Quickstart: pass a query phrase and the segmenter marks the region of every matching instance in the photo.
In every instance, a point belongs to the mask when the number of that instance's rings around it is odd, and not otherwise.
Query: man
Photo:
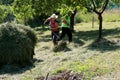
[[[44,21],[44,24],[49,21],[50,28],[51,32],[51,35],[54,45],[57,45],[58,37],[59,39],[59,34],[58,23],[56,19],[59,17],[55,14],[52,14],[51,16]]]
[[[66,34],[67,34],[69,42],[69,43],[72,42],[72,33],[70,29],[70,18],[71,12],[69,10],[68,15],[67,13],[62,21],[61,28],[62,26],[62,31],[60,39],[63,39]]]

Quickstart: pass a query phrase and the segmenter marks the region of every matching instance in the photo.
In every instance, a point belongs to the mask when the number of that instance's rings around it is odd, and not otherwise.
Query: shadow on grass
[[[102,52],[106,51],[110,51],[118,49],[120,49],[120,46],[119,45],[115,45],[114,42],[110,41],[111,40],[107,39],[104,38],[100,40],[102,41],[98,42],[96,40],[98,37],[99,32],[98,34],[99,31],[97,30],[93,30],[95,31],[90,30],[92,31],[80,31],[75,33],[74,36],[75,37],[79,40],[79,39],[83,39],[81,40],[86,41],[93,40],[93,44],[92,42],[88,47],[88,49],[95,50],[104,51]],[[120,38],[120,28],[117,28],[113,29],[103,29],[102,33],[103,31],[103,36],[102,34],[103,37],[110,36],[113,38]],[[75,42],[76,44],[76,41]]]
[[[12,74],[10,75],[15,74],[20,74],[25,72],[26,71],[30,70],[31,72],[31,69],[35,67],[34,63],[38,62],[36,63],[43,62],[43,60],[32,59],[34,60],[30,62],[28,62],[26,63],[21,65],[19,64],[20,65],[16,64],[11,64],[0,66],[0,75],[8,74]]]
[[[86,41],[95,39],[93,40],[96,40],[98,38],[99,32],[98,30],[92,30],[90,31],[80,31],[75,33],[73,37],[76,37],[77,35],[77,38],[85,40]],[[119,36],[120,32],[120,28],[116,28],[114,29],[103,29],[102,32],[103,36],[102,34],[103,37],[107,36],[111,36],[114,37],[114,35],[119,35],[115,37],[117,37],[120,38],[120,34]]]
[[[74,34],[73,37],[73,41],[71,41],[75,44],[72,46],[76,47],[76,48],[81,46],[85,44],[86,43],[82,41],[80,36],[78,34]]]
[[[98,37],[99,31],[97,30],[92,30],[90,31],[80,31],[75,33],[75,35],[73,35],[73,39],[74,37],[86,40],[95,39]],[[120,33],[120,28],[116,28],[114,29],[103,29],[102,32],[103,33],[103,37],[108,35],[112,35],[110,36]],[[42,35],[43,33],[44,32],[50,29],[48,29],[48,26],[47,26],[43,26],[35,28],[35,31],[40,32],[38,34]],[[45,37],[41,36],[44,38],[50,37],[51,33],[50,35],[44,36]],[[120,35],[119,35],[117,36],[115,37],[119,37],[120,39]]]
[[[88,49],[101,51],[102,52],[109,51],[113,51],[119,49],[120,49],[120,45],[116,45],[115,43],[110,41],[107,39],[102,39],[98,42],[99,41],[95,41],[88,46]]]
[[[74,47],[79,47],[85,44],[85,41],[94,40],[94,41],[98,38],[99,32],[98,30],[92,30],[90,31],[83,31],[75,32],[73,35],[73,43],[75,43]],[[95,42],[94,42],[88,46],[88,49],[92,49],[93,51],[93,49],[103,51],[112,50],[119,49],[119,46],[113,44],[106,39],[105,39],[103,43],[99,44],[98,44]],[[116,28],[114,29],[103,29],[102,31],[103,35],[102,36],[104,37],[109,36],[115,38],[120,38],[120,34],[119,36],[120,32],[120,28]],[[41,37],[38,41],[39,42],[45,42],[52,41],[51,36],[50,37],[51,33],[50,35],[42,36]],[[45,29],[39,28],[41,29],[37,29],[39,30],[42,31],[40,30],[44,31],[49,30],[47,28]],[[60,46],[58,47],[58,51],[62,50]],[[67,49],[66,47],[65,49]],[[56,49],[55,50],[56,52]],[[69,49],[68,50],[69,52]]]
[[[120,38],[120,28],[116,28],[114,29],[104,29],[103,32],[103,36],[108,36],[109,35],[113,37],[115,36],[113,35],[118,35],[114,37]]]

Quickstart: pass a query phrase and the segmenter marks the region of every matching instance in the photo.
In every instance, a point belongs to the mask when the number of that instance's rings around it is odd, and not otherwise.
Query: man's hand
[[[45,20],[43,24],[46,24],[46,22]]]
[[[67,23],[66,20],[62,20],[62,22],[66,24]]]
[[[69,26],[69,23],[65,20],[63,20],[61,21]]]

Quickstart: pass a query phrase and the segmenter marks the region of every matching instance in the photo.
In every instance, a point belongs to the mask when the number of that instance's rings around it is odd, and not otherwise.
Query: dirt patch
[[[45,77],[39,77],[34,80],[86,80],[83,74],[84,73],[75,73],[72,71],[64,71],[59,73],[58,73],[55,75],[53,75],[49,76],[49,72]]]

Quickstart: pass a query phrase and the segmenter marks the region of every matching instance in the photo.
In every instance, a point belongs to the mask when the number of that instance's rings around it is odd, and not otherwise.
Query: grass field
[[[107,10],[102,14],[103,18],[103,21],[106,22],[113,22],[120,21],[120,13],[119,15],[120,11],[119,9],[109,9],[111,10]],[[83,22],[89,22],[93,20],[98,22],[98,15],[94,13],[90,13],[82,14],[80,13],[81,11],[77,13],[75,17],[75,21],[76,23]]]
[[[55,52],[53,51],[54,47],[52,43],[50,35],[50,31],[46,28],[41,28],[39,27],[35,28],[38,39],[38,42],[35,49],[34,64],[35,65],[29,65],[23,68],[7,65],[1,68],[0,71],[0,80],[33,80],[38,77],[43,76],[44,76],[48,73],[50,73],[50,75],[55,74],[56,74],[61,71],[66,70],[71,70],[78,73],[83,73],[86,78],[86,80],[92,80],[90,79],[97,80],[120,80],[120,26],[120,22],[103,22],[103,35],[104,39],[102,43],[96,44],[94,41],[97,39],[98,35],[98,23],[95,22],[94,27],[92,27],[92,22],[87,22],[89,23],[84,23],[76,24],[75,27],[75,33],[73,33],[73,42],[69,44],[63,49],[57,49],[59,50]],[[67,38],[65,38],[66,43],[67,42]],[[108,42],[110,41],[111,43]]]

